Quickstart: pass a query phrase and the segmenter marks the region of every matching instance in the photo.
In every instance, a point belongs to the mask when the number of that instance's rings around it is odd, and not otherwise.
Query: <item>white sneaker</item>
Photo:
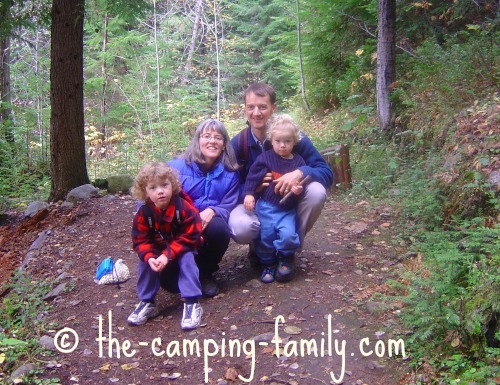
[[[157,306],[153,303],[141,301],[132,314],[128,317],[127,322],[132,325],[142,325],[146,323],[148,319],[154,318],[159,314]]]
[[[197,328],[201,323],[201,319],[203,312],[203,310],[200,303],[188,304],[184,303],[184,307],[183,312],[181,323],[181,329],[186,330]]]

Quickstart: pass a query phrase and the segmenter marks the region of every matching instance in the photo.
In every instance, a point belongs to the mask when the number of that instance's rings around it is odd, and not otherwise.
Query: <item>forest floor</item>
[[[42,233],[46,239],[31,254],[26,272],[34,279],[48,280],[57,284],[66,283],[63,291],[50,299],[52,307],[48,313],[38,315],[57,327],[45,333],[59,341],[60,349],[35,364],[44,371],[38,378],[59,378],[62,384],[238,384],[250,383],[304,385],[341,383],[346,384],[390,385],[405,384],[410,371],[402,352],[403,346],[408,357],[412,348],[403,340],[407,336],[398,319],[399,303],[388,304],[373,298],[374,293],[391,293],[386,281],[397,276],[397,272],[412,263],[398,237],[398,225],[390,207],[375,207],[365,201],[350,203],[346,195],[337,193],[330,196],[319,220],[307,237],[303,252],[298,257],[296,278],[288,283],[260,284],[259,274],[250,267],[246,257],[248,247],[231,243],[216,275],[222,291],[217,297],[201,300],[204,311],[202,328],[186,332],[179,327],[183,304],[178,296],[161,290],[157,299],[162,314],[142,326],[130,327],[125,320],[136,305],[136,255],[131,248],[130,233],[135,201],[128,195],[107,195],[89,200],[66,212],[53,207],[37,219],[0,223],[0,244],[4,260],[0,261],[4,272],[8,271],[13,256],[26,255],[30,244]],[[124,259],[133,277],[121,285],[98,286],[93,280],[98,262],[107,256]],[[63,339],[62,328],[70,335]],[[282,340],[277,350],[275,339]]]

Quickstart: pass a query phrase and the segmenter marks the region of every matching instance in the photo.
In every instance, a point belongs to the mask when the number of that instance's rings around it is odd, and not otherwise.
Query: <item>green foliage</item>
[[[303,34],[303,46],[304,64],[310,98],[311,107],[316,111],[339,106],[351,95],[361,89],[368,91],[369,97],[373,85],[370,81],[373,77],[375,65],[371,57],[376,48],[376,41],[366,35],[375,33],[377,23],[376,19],[377,1],[352,0],[345,2],[327,2],[319,0],[309,0],[302,7],[304,14],[302,18],[304,23]]]
[[[450,111],[458,111],[463,108],[474,103],[474,101],[494,92],[498,87],[500,76],[500,45],[493,43],[500,39],[500,32],[494,28],[488,29],[478,29],[471,26],[448,40],[447,44],[439,45],[430,41],[424,42],[416,51],[414,56],[400,56],[398,70],[401,75],[393,96],[396,112],[399,116],[397,121],[398,125],[397,130],[405,132],[413,132],[416,139],[426,141],[425,145],[430,146],[436,136],[442,132],[444,128],[439,124],[447,118]]]
[[[50,186],[48,178],[48,165],[41,161],[34,161],[33,164],[26,164],[25,159],[23,159],[22,152],[18,151],[18,146],[9,144],[0,139],[0,196],[5,200],[5,204],[9,205],[10,198],[29,197],[33,199],[42,199],[47,197]]]
[[[49,292],[49,286],[47,282],[35,281],[28,276],[18,272],[9,282],[10,292],[4,297],[0,307],[0,354],[4,355],[3,369],[8,373],[21,362],[26,361],[32,361],[38,356],[43,354],[43,350],[39,345],[38,340],[46,327],[43,315],[51,307],[42,299]]]
[[[295,29],[295,4],[285,0],[262,0],[254,1],[246,0],[238,2],[231,2],[227,9],[229,30],[228,37],[228,44],[223,69],[228,78],[225,87],[231,96],[238,98],[237,102],[241,97],[241,91],[251,83],[258,81],[263,81],[273,85],[282,102],[286,97],[293,95],[298,86],[297,67],[291,72],[290,67],[291,58],[296,56],[297,39]]]
[[[423,257],[414,263],[410,263],[400,282],[394,284],[407,294],[398,298],[406,305],[402,310],[402,318],[413,331],[408,341],[412,343],[416,358],[431,357],[436,366],[442,365],[442,375],[448,379],[458,378],[477,381],[492,377],[500,368],[495,362],[500,350],[490,346],[494,338],[487,339],[487,334],[491,334],[493,326],[491,320],[496,318],[500,312],[500,278],[498,274],[500,267],[500,227],[489,228],[472,226],[464,222],[460,231],[445,232],[440,231],[423,233],[414,247]],[[496,345],[500,344],[497,332]]]

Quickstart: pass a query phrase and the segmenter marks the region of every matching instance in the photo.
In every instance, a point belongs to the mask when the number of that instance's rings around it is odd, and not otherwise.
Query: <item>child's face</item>
[[[161,209],[166,209],[170,202],[172,195],[172,185],[169,179],[161,180],[156,179],[148,182],[146,186],[146,192],[148,197],[152,200],[155,205]]]
[[[292,152],[293,148],[295,144],[293,132],[289,129],[283,128],[277,128],[272,134],[272,144],[274,152],[281,156],[286,158],[289,157]]]

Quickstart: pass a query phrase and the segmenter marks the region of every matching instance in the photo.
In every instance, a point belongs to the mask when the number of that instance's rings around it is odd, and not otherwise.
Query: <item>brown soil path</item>
[[[65,216],[66,220],[51,229],[39,252],[31,259],[28,270],[33,276],[68,284],[64,292],[52,300],[53,308],[46,316],[53,326],[51,337],[63,328],[72,333],[65,341],[58,332],[59,344],[70,350],[76,334],[79,345],[69,353],[58,353],[37,365],[45,369],[44,378],[60,378],[62,384],[220,384],[245,384],[239,375],[254,384],[334,384],[333,379],[342,379],[342,384],[400,384],[407,369],[401,350],[405,341],[396,333],[400,330],[395,307],[380,310],[380,305],[369,300],[374,292],[388,290],[384,282],[392,275],[405,251],[397,246],[389,209],[373,208],[366,202],[355,204],[329,199],[320,219],[307,238],[305,248],[298,259],[299,273],[291,283],[262,285],[245,258],[247,247],[232,243],[216,275],[222,288],[220,296],[202,301],[205,314],[202,328],[184,333],[179,326],[182,304],[177,296],[161,291],[158,297],[162,315],[141,327],[130,327],[125,320],[135,306],[136,256],[130,246],[130,229],[135,203],[129,196],[104,196],[84,203]],[[121,285],[99,286],[94,283],[95,267],[106,256],[125,259],[133,278]],[[282,341],[279,352],[272,341],[276,331]],[[411,353],[409,346],[404,346],[407,355]]]

